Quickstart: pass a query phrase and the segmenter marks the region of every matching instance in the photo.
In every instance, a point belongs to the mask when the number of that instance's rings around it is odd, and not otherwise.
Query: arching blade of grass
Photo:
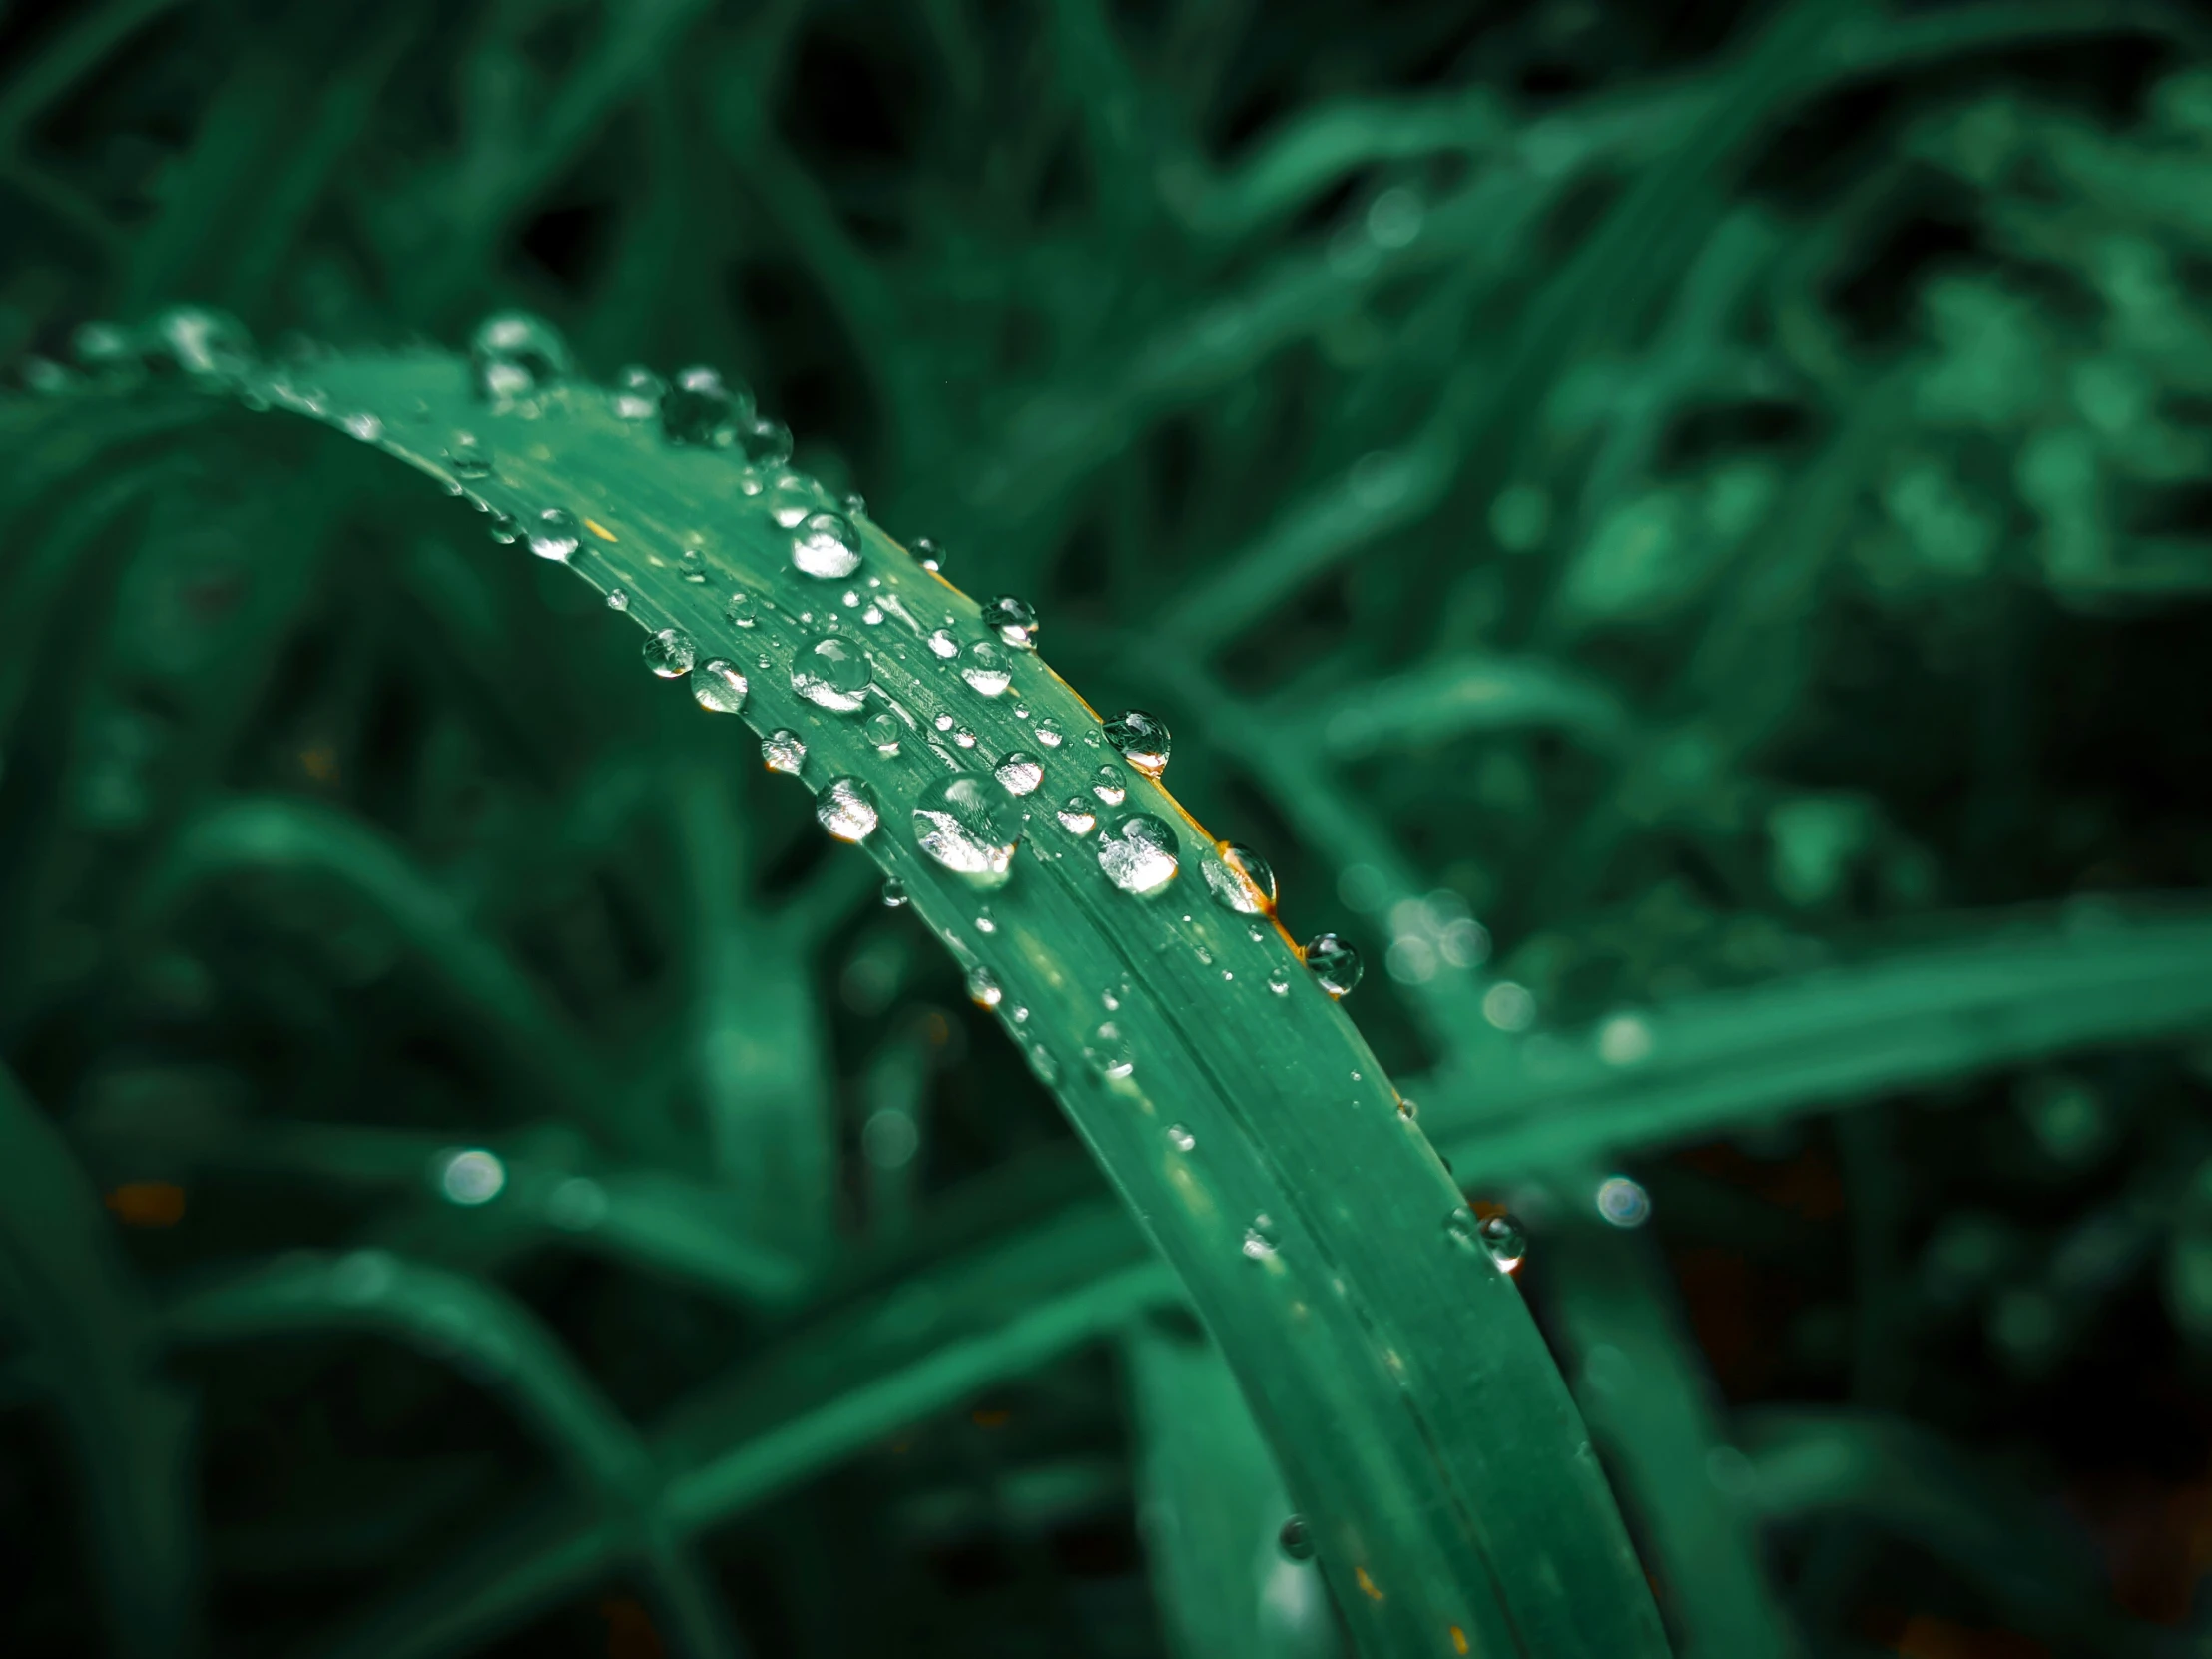
[[[692,670],[703,702],[726,701],[742,673],[747,725],[803,733],[819,809],[905,885],[917,911],[961,961],[1000,989],[999,1014],[1192,1295],[1276,1446],[1361,1645],[1372,1654],[1658,1654],[1665,1648],[1649,1593],[1566,1391],[1519,1297],[1460,1218],[1457,1194],[1364,1044],[1281,934],[1206,898],[1210,840],[1153,780],[1116,765],[1120,789],[1176,851],[1178,877],[1149,901],[1110,844],[1068,832],[1044,807],[996,793],[993,816],[1022,833],[1006,885],[985,893],[923,851],[912,817],[925,788],[1018,751],[1042,756],[1041,805],[1081,790],[1113,754],[1087,704],[1025,652],[1001,667],[975,602],[922,569],[872,526],[817,560],[839,573],[819,581],[795,568],[795,530],[771,515],[828,508],[810,481],[749,474],[727,453],[670,446],[585,388],[563,389],[525,411],[482,402],[464,364],[438,353],[321,358],[295,371],[247,373],[248,394],[342,425],[497,511],[604,591],[620,591],[662,671]],[[832,618],[840,624],[830,657],[865,653],[864,679],[801,694]],[[668,1496],[677,1525],[753,1459],[694,1473]],[[751,745],[732,721],[732,765],[750,764]],[[942,626],[964,673],[925,643]],[[725,616],[733,591],[750,602],[752,627]],[[997,824],[965,830],[1001,846]],[[484,457],[451,472],[448,451]]]
[[[192,1487],[189,1408],[157,1373],[158,1339],[151,1308],[109,1234],[110,1220],[66,1146],[6,1069],[0,1067],[0,1305],[27,1335],[31,1376],[63,1424],[84,1492],[84,1518],[109,1637],[123,1659],[181,1659],[197,1647],[196,1497]]]

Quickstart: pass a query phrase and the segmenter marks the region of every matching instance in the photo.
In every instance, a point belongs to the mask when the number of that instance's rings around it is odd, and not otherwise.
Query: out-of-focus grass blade
[[[5,1067],[0,1067],[0,1301],[28,1335],[33,1378],[64,1425],[84,1494],[85,1531],[96,1566],[98,1597],[116,1652],[128,1659],[182,1659],[196,1650],[198,1629],[197,1502],[192,1479],[189,1407],[159,1376],[154,1314],[109,1233],[110,1221],[66,1146]]]
[[[1631,727],[1625,711],[1607,689],[1551,661],[1463,655],[1336,695],[1325,708],[1308,717],[1324,752],[1335,760],[1357,760],[1381,752],[1421,747],[1467,733],[1541,726],[1562,728],[1601,748],[1612,748],[1628,738]]]
[[[1416,1087],[1430,1131],[1468,1181],[1708,1136],[1808,1106],[1834,1104],[2087,1046],[2176,1040],[2212,1023],[2212,916],[2178,904],[2168,912],[2091,908],[1984,924],[1979,936],[1770,984],[1702,995],[1659,1010],[1621,1014],[1574,1039],[1533,1037],[1482,1079],[1437,1076]]]

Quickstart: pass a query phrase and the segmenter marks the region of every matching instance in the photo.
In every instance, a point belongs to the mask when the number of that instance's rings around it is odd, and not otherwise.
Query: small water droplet
[[[643,655],[646,665],[659,677],[673,679],[689,673],[696,662],[696,647],[691,638],[679,630],[668,628],[654,633],[644,642]]]
[[[479,480],[492,471],[493,459],[490,448],[472,433],[457,431],[451,444],[445,449],[444,456],[448,470],[458,479]]]
[[[866,738],[883,756],[894,756],[899,752],[902,730],[898,720],[887,711],[879,711],[868,719],[864,727]]]
[[[994,631],[1006,646],[1019,650],[1033,650],[1038,621],[1035,611],[1026,601],[1011,595],[997,595],[982,608],[982,621],[985,627]]]
[[[1224,841],[1217,844],[1221,862],[1205,861],[1201,867],[1212,895],[1222,907],[1243,915],[1272,913],[1277,899],[1277,882],[1271,866],[1258,852],[1236,843]]]
[[[511,545],[521,539],[523,532],[520,524],[511,514],[495,510],[489,514],[488,532],[492,540],[501,545]]]
[[[1064,740],[1060,727],[1049,719],[1038,721],[1036,728],[1036,739],[1046,748],[1058,748]]]
[[[344,416],[341,424],[348,433],[359,441],[371,443],[376,442],[383,434],[383,422],[375,414],[363,411]]]
[[[1044,1043],[1038,1041],[1030,1044],[1025,1051],[1032,1074],[1048,1087],[1056,1085],[1060,1078],[1061,1072],[1059,1063]]]
[[[740,589],[731,594],[724,608],[725,619],[737,627],[748,628],[755,626],[757,619],[757,608],[755,599],[748,591]]]
[[[1070,796],[1057,813],[1058,820],[1065,829],[1078,835],[1088,835],[1096,826],[1096,815],[1082,795]]]
[[[606,594],[606,603],[609,609],[619,612],[627,612],[630,602],[627,593],[622,588],[613,588]]]
[[[1410,1098],[1401,1098],[1397,1104],[1397,1111],[1400,1117],[1409,1122],[1416,1120],[1418,1116],[1418,1110],[1417,1103]]]
[[[954,741],[961,749],[973,749],[977,742],[976,736],[972,730],[963,726],[954,731]]]
[[[912,813],[916,842],[933,861],[980,886],[997,886],[1009,878],[1018,837],[1008,832],[996,818],[986,783],[974,774],[960,773],[932,781],[923,791]]]
[[[1333,997],[1340,998],[1350,993],[1359,984],[1363,970],[1363,962],[1358,951],[1334,932],[1326,932],[1316,936],[1306,944],[1304,952],[1306,964],[1322,987]]]
[[[1026,752],[1015,751],[1008,754],[994,770],[994,778],[1011,796],[1022,797],[1031,794],[1042,784],[1044,773],[1043,762]]]
[[[700,706],[710,712],[737,713],[743,709],[748,690],[747,677],[734,665],[725,659],[715,657],[692,673],[692,693]]]
[[[849,520],[837,512],[823,511],[812,513],[800,524],[792,542],[792,564],[803,573],[821,580],[841,579],[850,576],[861,564],[861,539]],[[847,596],[847,604],[857,604],[857,594]]]
[[[967,992],[972,1002],[983,1008],[997,1008],[1003,997],[1003,990],[995,976],[988,967],[979,964],[970,969],[966,977]]]
[[[548,323],[526,312],[498,312],[481,322],[471,340],[471,362],[477,394],[498,402],[533,396],[550,389],[570,372],[570,352],[558,332]]]
[[[792,432],[783,422],[767,418],[758,418],[739,427],[738,440],[749,462],[760,467],[778,466],[789,460],[793,445]]]
[[[1133,1046],[1114,1022],[1103,1022],[1095,1028],[1090,1041],[1083,1049],[1085,1062],[1095,1074],[1106,1080],[1116,1080],[1130,1076],[1134,1072],[1135,1058]]]
[[[903,907],[908,903],[907,891],[902,881],[895,877],[887,877],[882,884],[880,895],[882,905],[886,908],[895,909]]]
[[[1108,764],[1100,767],[1094,777],[1091,787],[1092,794],[1101,802],[1108,806],[1120,806],[1126,797],[1126,777],[1118,767]]]
[[[528,545],[531,552],[542,558],[566,561],[579,546],[580,531],[576,517],[565,508],[553,506],[542,509],[528,524]]]
[[[1284,1521],[1278,1533],[1278,1546],[1284,1556],[1291,1561],[1302,1563],[1312,1559],[1315,1553],[1315,1546],[1309,1525],[1303,1516],[1294,1514]]]
[[[1271,971],[1266,981],[1271,992],[1279,996],[1288,995],[1292,980],[1288,970],[1279,966]]]
[[[977,932],[986,935],[993,935],[997,930],[997,924],[988,907],[983,907],[975,917],[973,924]]]
[[[1596,1206],[1603,1219],[1617,1228],[1630,1229],[1642,1226],[1650,1217],[1652,1204],[1648,1191],[1633,1179],[1623,1176],[1612,1176],[1601,1183],[1596,1192]]]
[[[1100,831],[1097,846],[1098,863],[1118,889],[1139,896],[1148,896],[1164,889],[1178,874],[1177,839],[1171,827],[1151,814],[1131,813]]]
[[[948,660],[959,655],[959,646],[956,638],[948,628],[935,629],[927,638],[926,643],[933,655]]]
[[[809,701],[831,711],[850,713],[862,707],[873,674],[866,653],[856,644],[835,636],[823,636],[806,646],[793,658],[792,689]]]
[[[960,673],[969,686],[985,697],[997,697],[1006,691],[1011,679],[1010,669],[1001,651],[988,641],[976,641],[968,647]]]
[[[1189,1129],[1179,1123],[1168,1126],[1166,1134],[1170,1144],[1178,1151],[1188,1153],[1195,1148],[1195,1137]]]
[[[1487,1217],[1480,1223],[1479,1236],[1482,1246],[1501,1269],[1510,1272],[1517,1268],[1525,1258],[1528,1246],[1526,1232],[1518,1220],[1509,1214],[1500,1212]]]
[[[702,585],[707,581],[705,553],[699,547],[686,547],[679,554],[679,568],[685,582]]]
[[[723,441],[730,428],[750,413],[751,396],[744,388],[727,385],[718,370],[706,365],[694,365],[678,371],[658,402],[664,436],[672,445],[711,446]]]
[[[916,538],[911,545],[910,551],[925,571],[937,572],[941,569],[943,557],[942,548],[932,539],[925,536]]]
[[[801,775],[807,753],[807,747],[801,735],[788,728],[779,728],[763,740],[762,749],[764,760],[769,770],[796,776]]]
[[[880,625],[884,620],[884,613],[880,606],[870,603],[862,612],[861,619],[865,625],[872,627]]]
[[[1244,1234],[1243,1253],[1249,1260],[1264,1261],[1274,1257],[1280,1248],[1281,1236],[1278,1224],[1266,1213],[1255,1215],[1254,1221]]]
[[[863,842],[877,827],[879,814],[872,792],[862,779],[846,776],[833,779],[823,789],[816,802],[816,816],[827,831],[836,839],[850,843]]]
[[[954,723],[950,714],[940,713],[932,717],[932,724],[935,730],[941,733],[946,733],[950,731]]]
[[[1168,762],[1170,751],[1170,733],[1165,723],[1145,711],[1132,709],[1124,712],[1105,724],[1104,735],[1131,765],[1150,776],[1158,776]]]
[[[642,364],[629,364],[619,371],[609,400],[611,409],[617,418],[632,422],[648,420],[658,412],[666,384]]]

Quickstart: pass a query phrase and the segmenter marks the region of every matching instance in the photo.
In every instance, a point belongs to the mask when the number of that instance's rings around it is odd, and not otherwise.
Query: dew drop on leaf
[[[1058,748],[1063,741],[1063,734],[1057,724],[1048,719],[1038,721],[1036,728],[1036,737],[1040,744],[1048,748]]]
[[[679,568],[685,582],[702,585],[707,581],[705,553],[699,547],[686,547],[679,554]]]
[[[813,513],[799,525],[792,544],[793,565],[804,574],[820,579],[843,579],[857,569],[861,561],[861,549],[858,535],[850,521],[838,512],[822,511]]]
[[[741,589],[731,594],[724,608],[725,619],[740,628],[752,628],[757,620],[756,602],[751,594]]]
[[[934,656],[948,660],[959,655],[959,646],[956,638],[949,629],[940,628],[933,631],[927,638],[926,644]]]
[[[643,657],[648,667],[659,677],[672,679],[690,673],[696,661],[696,645],[690,637],[677,629],[669,628],[654,633],[644,642]]]
[[[488,532],[492,540],[501,545],[511,545],[521,539],[523,532],[520,523],[510,514],[495,510],[490,514]]]
[[[929,537],[918,537],[911,543],[910,552],[925,571],[936,572],[941,569],[943,555],[941,547]]]
[[[692,673],[692,689],[696,702],[709,712],[738,713],[743,709],[748,690],[747,677],[734,665],[725,659],[717,658],[708,661]]]
[[[881,755],[894,756],[899,752],[902,730],[899,721],[887,711],[880,711],[868,719],[864,728],[867,739]]]
[[[459,431],[443,453],[447,467],[455,477],[468,480],[479,480],[492,471],[493,458],[489,447],[473,434]]]
[[[1031,794],[1042,784],[1044,772],[1042,761],[1025,752],[1015,751],[1008,754],[994,770],[994,778],[1011,796],[1022,797]]]
[[[619,371],[609,402],[611,410],[618,419],[634,422],[649,420],[658,412],[666,387],[659,377],[642,365],[632,363]]]
[[[1070,796],[1057,813],[1058,820],[1065,829],[1078,835],[1088,835],[1096,825],[1096,816],[1089,803],[1080,795]]]
[[[1517,1219],[1506,1213],[1498,1213],[1485,1218],[1479,1225],[1479,1237],[1484,1248],[1501,1269],[1510,1272],[1517,1268],[1525,1258],[1528,1244],[1526,1232]]]
[[[1274,1257],[1279,1250],[1281,1238],[1279,1226],[1269,1215],[1262,1213],[1256,1216],[1244,1235],[1243,1254],[1253,1261],[1264,1261]]]
[[[1281,1553],[1288,1559],[1295,1562],[1304,1562],[1312,1559],[1316,1551],[1310,1526],[1303,1516],[1294,1514],[1286,1519],[1279,1530],[1277,1542]]]
[[[798,777],[802,773],[808,749],[801,735],[788,728],[779,728],[763,740],[762,751],[764,760],[769,770]]]
[[[1277,884],[1271,865],[1257,852],[1241,845],[1226,841],[1219,843],[1220,862],[1206,861],[1201,867],[1212,896],[1224,908],[1242,915],[1271,913],[1277,901]]]
[[[672,444],[687,446],[712,446],[732,424],[750,415],[751,397],[742,389],[727,385],[718,370],[706,365],[695,365],[679,370],[659,401],[664,437]]]
[[[820,637],[802,649],[793,659],[792,688],[809,702],[836,712],[852,713],[862,707],[871,677],[871,667],[865,652],[856,644],[833,635]]]
[[[1317,981],[1331,996],[1340,998],[1350,993],[1359,984],[1363,970],[1363,962],[1358,951],[1334,932],[1325,932],[1314,937],[1304,948],[1305,961]]]
[[[982,608],[982,621],[985,627],[994,631],[1006,646],[1019,650],[1033,650],[1038,623],[1035,611],[1026,601],[1011,595],[997,595]]]
[[[1166,1134],[1169,1143],[1178,1151],[1187,1153],[1195,1149],[1195,1137],[1191,1131],[1181,1124],[1173,1124],[1167,1129]]]
[[[1106,1080],[1116,1080],[1130,1076],[1135,1068],[1135,1056],[1133,1046],[1117,1025],[1111,1021],[1098,1024],[1083,1051],[1085,1062],[1095,1074]]]
[[[912,813],[916,843],[933,861],[980,886],[1003,884],[1010,874],[1018,837],[1008,832],[995,817],[986,783],[975,775],[963,773],[936,780],[925,788]]]
[[[907,891],[903,883],[897,877],[887,877],[882,884],[880,895],[882,905],[886,908],[895,909],[904,907],[908,901]]]
[[[499,402],[534,396],[557,385],[572,370],[566,342],[550,324],[529,313],[514,311],[493,314],[480,323],[470,342],[472,375],[479,395]]]
[[[1178,874],[1177,841],[1172,828],[1160,819],[1149,814],[1131,813],[1098,833],[1097,852],[1099,864],[1117,889],[1139,896],[1149,896],[1165,888]]]
[[[565,561],[576,551],[579,544],[580,530],[575,516],[565,508],[555,506],[545,508],[528,521],[528,545],[531,552],[542,558]]]
[[[1170,734],[1165,722],[1142,710],[1130,709],[1105,724],[1104,736],[1138,770],[1155,777],[1164,769],[1170,755]]]
[[[1126,798],[1126,776],[1117,768],[1108,764],[1099,768],[1091,785],[1092,794],[1101,802],[1108,806],[1120,806]]]
[[[876,829],[880,817],[872,792],[861,779],[847,776],[833,779],[823,789],[816,802],[816,816],[827,831],[836,839],[850,843],[863,842]]]
[[[782,422],[767,418],[759,418],[740,425],[738,441],[748,461],[759,467],[778,466],[789,460],[792,453],[793,437],[789,428]]]
[[[619,612],[627,612],[630,602],[627,592],[619,587],[609,590],[606,596],[606,604],[609,609]]]
[[[987,641],[976,641],[968,647],[960,672],[969,686],[985,697],[996,697],[1004,693],[1010,682],[1011,674],[1005,658],[998,648]]]
[[[997,1007],[1003,998],[1003,989],[989,967],[978,965],[970,969],[966,977],[966,988],[971,1001],[978,1006],[988,1009]]]
[[[1279,996],[1287,995],[1292,981],[1288,970],[1278,966],[1268,974],[1267,985],[1271,992]]]

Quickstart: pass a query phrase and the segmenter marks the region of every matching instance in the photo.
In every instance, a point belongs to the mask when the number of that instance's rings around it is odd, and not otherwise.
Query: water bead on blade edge
[[[704,710],[720,713],[739,713],[743,708],[748,690],[747,677],[726,659],[716,658],[710,660],[692,672],[692,688],[695,699]]]
[[[997,979],[986,966],[978,965],[970,969],[966,977],[966,988],[971,1001],[984,1008],[996,1008],[1003,998],[1003,990]]]
[[[1205,861],[1201,867],[1212,895],[1222,907],[1242,915],[1272,913],[1277,899],[1277,884],[1272,868],[1260,854],[1237,843],[1219,842],[1220,862]]]
[[[1133,766],[1151,776],[1157,776],[1167,764],[1170,753],[1170,734],[1166,724],[1157,717],[1141,710],[1130,709],[1105,724],[1104,733],[1107,740]]]
[[[1305,947],[1305,959],[1316,980],[1331,996],[1341,998],[1357,987],[1362,975],[1363,963],[1358,951],[1334,932],[1325,932],[1310,940]]]
[[[982,608],[982,621],[985,627],[993,630],[1006,646],[1019,650],[1033,650],[1038,623],[1035,611],[1026,601],[1011,595],[997,595]]]
[[[563,507],[546,507],[528,522],[528,544],[530,551],[540,557],[553,560],[566,560],[575,552],[579,544],[580,532],[576,517]]]
[[[680,370],[658,401],[664,436],[671,444],[683,446],[709,446],[715,444],[723,431],[750,412],[750,397],[727,386],[719,372],[710,366],[696,365]]]
[[[816,800],[816,815],[825,830],[836,839],[850,843],[863,842],[876,828],[880,818],[872,792],[863,780],[848,776],[832,779],[823,790]]]
[[[763,740],[762,749],[764,760],[769,770],[795,776],[802,774],[808,748],[800,734],[787,728],[779,728]]]
[[[884,907],[894,909],[904,907],[908,901],[907,891],[903,883],[897,877],[887,877],[882,884],[880,895],[881,902]]]
[[[661,630],[648,637],[643,646],[643,659],[654,674],[662,678],[673,679],[690,673],[696,661],[696,646],[690,637],[678,630],[672,628]]]
[[[1497,1213],[1484,1219],[1479,1226],[1480,1242],[1501,1269],[1510,1272],[1518,1267],[1527,1255],[1527,1239],[1525,1231],[1517,1219],[1506,1213]]]
[[[493,401],[513,400],[549,390],[570,372],[570,356],[565,342],[551,325],[525,312],[503,312],[485,318],[472,337],[470,351],[472,372],[478,394]]]
[[[935,780],[924,789],[912,813],[915,838],[922,851],[941,866],[982,887],[995,887],[1009,878],[1018,836],[1007,832],[994,816],[989,789],[980,777],[963,773]]]

